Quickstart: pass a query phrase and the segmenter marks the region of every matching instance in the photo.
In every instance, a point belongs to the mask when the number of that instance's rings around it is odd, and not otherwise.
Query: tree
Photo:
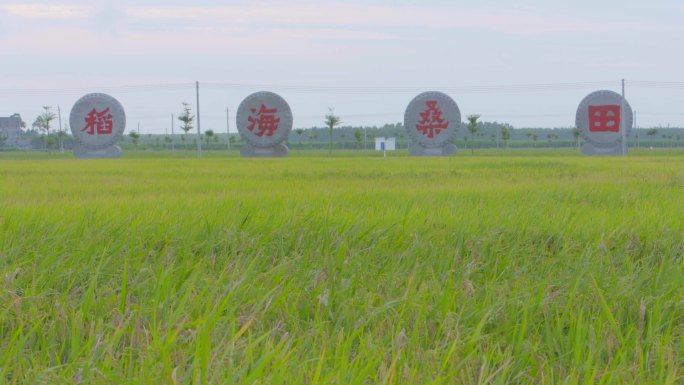
[[[205,131],[205,135],[206,143],[208,146],[210,141],[215,135],[215,133],[214,131],[210,129],[210,130]]]
[[[136,148],[138,147],[138,140],[140,136],[137,132],[133,131],[132,130],[129,134],[130,137],[133,143]]]
[[[191,109],[189,103],[183,101],[183,112],[178,116],[178,120],[182,122],[180,129],[184,131],[185,135],[193,128],[193,124],[195,116],[192,114]]]
[[[298,141],[301,149],[302,143],[301,144],[302,139],[302,136],[304,132],[304,129],[300,128],[297,128],[294,130],[298,137]]]
[[[362,147],[361,146],[362,140],[362,133],[360,129],[356,129],[354,132],[354,137],[358,148]]]
[[[658,131],[657,128],[652,128],[647,130],[646,134],[651,137],[651,148],[652,148],[654,143],[653,143],[655,135],[656,135]]]
[[[552,142],[556,139],[558,139],[558,135],[554,133],[552,133],[547,135],[547,139],[549,143],[550,146],[552,146]]]
[[[33,124],[33,128],[36,128],[46,133],[46,137],[49,137],[50,135],[51,122],[56,118],[56,114],[53,113],[50,106],[43,106],[44,111],[38,116]],[[48,139],[43,139],[44,147],[46,144]]]
[[[477,114],[472,114],[474,115],[468,115],[467,118],[469,122],[467,127],[469,132],[471,133],[471,154],[474,155],[474,143],[475,135],[478,131],[479,130],[478,125],[478,120],[481,116]]]
[[[580,147],[580,143],[579,140],[580,136],[580,132],[578,128],[577,127],[573,127],[572,130],[572,134],[574,138],[575,143],[576,143],[578,148]]]
[[[330,145],[329,150],[330,154],[332,154],[333,144],[333,129],[341,123],[340,117],[334,114],[334,109],[329,107],[329,112],[325,116],[324,122],[329,131],[329,140]]]
[[[504,149],[506,149],[508,145],[508,141],[510,140],[510,134],[511,136],[509,125],[504,123],[501,127],[501,137],[504,143]]]

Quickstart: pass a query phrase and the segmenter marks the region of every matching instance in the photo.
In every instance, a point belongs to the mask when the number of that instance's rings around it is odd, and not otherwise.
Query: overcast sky
[[[234,133],[234,112],[242,99],[254,91],[273,90],[287,99],[293,110],[296,127],[320,126],[328,107],[333,107],[346,124],[371,125],[402,121],[406,106],[420,91],[443,90],[456,101],[464,115],[479,113],[485,121],[506,121],[517,127],[569,127],[574,125],[575,110],[583,97],[597,89],[620,91],[620,79],[627,79],[627,99],[637,114],[637,126],[684,126],[684,52],[683,1],[667,0],[646,2],[629,0],[513,1],[366,0],[362,1],[199,1],[155,0],[87,1],[75,0],[32,2],[0,0],[0,117],[19,112],[30,127],[44,105],[60,106],[65,123],[73,103],[85,93],[104,91],[119,99],[127,110],[129,130],[140,124],[142,133],[162,133],[169,129],[172,113],[180,113],[183,100],[195,105],[194,81],[200,81],[202,129],[226,130],[226,108],[231,109],[231,128]]]

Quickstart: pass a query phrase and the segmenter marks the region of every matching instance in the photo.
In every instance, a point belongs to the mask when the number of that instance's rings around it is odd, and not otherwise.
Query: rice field
[[[181,156],[133,154],[118,160],[79,161],[60,155],[0,155],[0,384],[680,384],[684,383],[684,153],[643,152],[624,158],[587,158],[568,152],[516,152],[512,151],[441,158],[294,155],[286,159],[246,159],[213,155],[200,160]]]

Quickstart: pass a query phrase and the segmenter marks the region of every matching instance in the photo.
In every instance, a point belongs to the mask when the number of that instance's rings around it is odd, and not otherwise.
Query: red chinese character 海
[[[277,108],[268,109],[263,103],[258,111],[254,108],[251,109],[252,115],[247,119],[251,124],[247,127],[249,131],[254,132],[255,128],[257,129],[256,136],[261,137],[265,135],[268,137],[272,137],[277,129],[280,122],[280,118],[276,118]]]
[[[98,135],[101,134],[112,134],[113,123],[112,116],[109,112],[109,107],[99,113],[94,107],[89,114],[88,113],[84,119],[87,125],[80,131],[86,131],[90,135],[94,135],[96,130]]]
[[[420,113],[421,119],[416,125],[416,129],[429,138],[433,138],[435,134],[439,134],[444,129],[448,128],[449,122],[442,119],[442,111],[437,106],[437,101],[429,101],[426,101],[427,109]]]
[[[603,105],[601,106],[589,106],[589,132],[619,132],[620,124],[620,105]]]

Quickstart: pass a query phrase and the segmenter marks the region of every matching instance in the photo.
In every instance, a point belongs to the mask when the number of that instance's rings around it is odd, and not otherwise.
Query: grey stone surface
[[[410,151],[412,155],[421,156],[439,156],[452,155],[457,148],[451,144],[455,138],[458,129],[461,123],[461,113],[456,103],[447,94],[432,91],[422,93],[414,98],[407,107],[404,118],[404,125],[407,132],[412,141],[412,145]]]
[[[622,155],[622,135],[620,124],[623,119],[624,128],[628,133],[633,123],[633,115],[631,107],[625,100],[624,112],[620,110],[622,96],[615,92],[607,90],[600,90],[590,94],[581,101],[576,112],[576,126],[579,130],[581,137],[587,142],[582,147],[582,153],[586,155]]]
[[[76,102],[71,111],[69,120],[71,130],[75,140],[84,148],[93,151],[106,149],[114,145],[123,135],[126,124],[126,116],[122,105],[114,98],[108,95],[100,93],[92,93],[84,96]]]
[[[277,148],[271,151],[256,151],[256,149],[264,149],[275,148],[286,140],[293,127],[293,119],[292,112],[287,102],[277,94],[263,91],[252,94],[243,100],[238,108],[236,116],[236,126],[241,136],[254,150],[247,148],[242,156],[254,156],[265,157],[267,153],[273,156],[287,156],[287,150],[283,155],[282,148]]]
[[[289,150],[287,146],[283,144],[277,144],[273,146],[269,147],[256,147],[249,144],[245,144],[240,150],[241,156],[246,157],[264,158],[277,157],[288,157]]]

